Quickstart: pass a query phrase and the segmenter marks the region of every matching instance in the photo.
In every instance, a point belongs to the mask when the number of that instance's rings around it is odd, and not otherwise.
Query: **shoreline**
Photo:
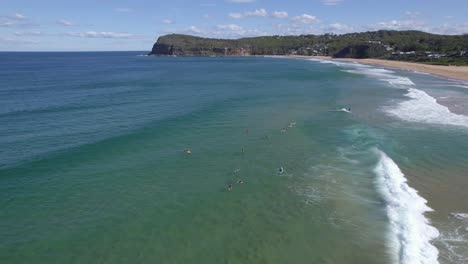
[[[381,66],[415,71],[423,73],[427,73],[439,77],[447,78],[460,81],[468,81],[468,66],[454,66],[432,65],[410,62],[398,61],[394,61],[378,59],[365,59],[343,58],[334,58],[326,56],[309,56],[289,55],[287,56],[281,56],[287,58],[316,59],[330,60],[355,62],[364,64]]]

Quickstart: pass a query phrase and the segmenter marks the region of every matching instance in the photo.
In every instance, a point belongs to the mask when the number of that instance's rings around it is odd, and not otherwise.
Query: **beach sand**
[[[335,59],[331,57],[321,56],[287,56],[289,57],[314,59],[312,58],[321,59],[332,60],[349,61],[361,63],[366,64],[377,65],[402,69],[412,70],[425,73],[447,78],[468,81],[468,66],[451,66],[431,65],[418,63],[398,61],[394,61],[377,59],[359,59],[345,58]]]

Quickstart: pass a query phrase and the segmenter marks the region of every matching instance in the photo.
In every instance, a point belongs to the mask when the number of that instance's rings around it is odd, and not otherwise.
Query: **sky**
[[[468,0],[343,0],[203,0],[199,1],[181,0],[73,0],[0,0],[0,51],[107,51],[126,50],[149,51],[159,36],[174,33],[220,38],[235,38],[268,35],[290,35],[331,33],[340,34],[384,29],[401,30],[413,29],[440,34],[468,34]]]

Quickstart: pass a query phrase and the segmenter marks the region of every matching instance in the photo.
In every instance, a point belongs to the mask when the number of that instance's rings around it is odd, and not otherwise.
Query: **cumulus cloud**
[[[329,6],[334,6],[338,5],[343,1],[341,0],[322,0],[322,2],[321,0],[322,4]]]
[[[434,27],[430,29],[432,31],[431,32],[439,34],[455,35],[468,34],[468,21],[460,24],[445,24],[437,26]]]
[[[165,19],[161,21],[163,24],[174,24],[175,22],[173,20],[167,19]]]
[[[235,38],[248,37],[269,35],[269,33],[255,29],[245,28],[239,25],[235,24],[219,24],[214,26],[206,28],[199,28],[195,26],[191,26],[185,29],[173,31],[165,31],[168,33],[175,33],[173,32],[184,34],[190,34],[199,36],[203,37],[220,38]]]
[[[19,13],[16,13],[10,16],[8,16],[8,18],[18,20],[25,20],[28,18],[24,15]]]
[[[30,32],[14,32],[14,35],[19,36],[40,36],[44,35],[44,33],[39,31],[34,31]]]
[[[66,33],[67,36],[75,37],[92,38],[99,38],[118,39],[127,39],[136,37],[135,35],[127,33],[109,32],[104,32],[89,31],[85,32],[82,32]]]
[[[244,17],[245,16],[241,13],[231,13],[230,12],[229,17],[236,19],[239,19]]]
[[[276,18],[286,18],[288,17],[288,13],[284,11],[275,11],[271,13],[270,16]]]
[[[6,21],[8,22],[0,22],[0,27],[11,27],[16,25],[17,24],[12,22]]]
[[[210,35],[223,38],[237,38],[244,37],[261,36],[268,35],[268,33],[257,29],[250,29],[234,24],[218,24],[220,25],[216,25],[214,30],[210,32],[209,36]]]
[[[265,9],[261,8],[263,9],[258,9],[252,12],[237,13],[233,13],[229,14],[230,17],[236,19],[238,19],[248,17],[264,17],[268,16],[268,12]]]
[[[56,23],[64,26],[76,26],[78,25],[70,21],[63,19],[59,19],[61,20],[57,20]]]
[[[404,17],[412,17],[417,19],[398,20],[382,21],[383,22],[359,25],[349,25],[337,23],[325,25],[320,29],[325,33],[335,33],[339,34],[355,32],[373,31],[382,30],[417,30],[436,34],[455,35],[468,34],[468,22],[454,24],[456,23],[447,23],[439,25],[432,25],[421,19],[419,19],[420,15],[419,13],[410,13],[406,12]]]
[[[235,31],[239,31],[243,30],[243,27],[240,26],[235,24],[228,24],[226,25],[216,25],[216,28],[220,30],[226,30]]]
[[[349,33],[355,31],[354,27],[349,25],[338,23],[333,23],[328,25],[324,28],[324,32],[327,33],[334,33],[338,34]]]
[[[411,19],[412,20],[419,18],[421,15],[422,14],[418,11],[406,11],[405,14],[404,14],[407,19]]]
[[[318,18],[315,16],[307,14],[301,14],[303,15],[293,17],[292,20],[292,21],[297,23],[308,24],[316,22],[319,22]]]
[[[189,32],[195,33],[199,34],[203,32],[202,30],[197,27],[192,25],[193,26],[191,26],[186,30]]]
[[[383,29],[390,30],[417,30],[428,31],[428,27],[424,21],[414,20],[392,20],[390,21],[385,21],[373,24],[371,24],[364,26],[365,29],[370,30],[379,30]]]

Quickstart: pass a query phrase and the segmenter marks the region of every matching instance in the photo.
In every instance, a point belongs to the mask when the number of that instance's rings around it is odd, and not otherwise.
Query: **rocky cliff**
[[[381,30],[380,31],[353,33],[338,35],[333,34],[289,36],[268,36],[234,39],[218,39],[176,34],[161,36],[154,45],[150,55],[169,56],[236,56],[259,55],[321,55],[339,58],[375,58],[406,61],[422,62],[434,64],[468,65],[468,35],[440,35],[427,33],[419,31],[403,31]]]
[[[180,56],[243,56],[250,55],[249,47],[240,43],[236,40],[217,39],[196,37],[193,36],[174,34],[159,37],[157,41],[154,45],[150,54],[148,55],[173,56],[173,55]]]

